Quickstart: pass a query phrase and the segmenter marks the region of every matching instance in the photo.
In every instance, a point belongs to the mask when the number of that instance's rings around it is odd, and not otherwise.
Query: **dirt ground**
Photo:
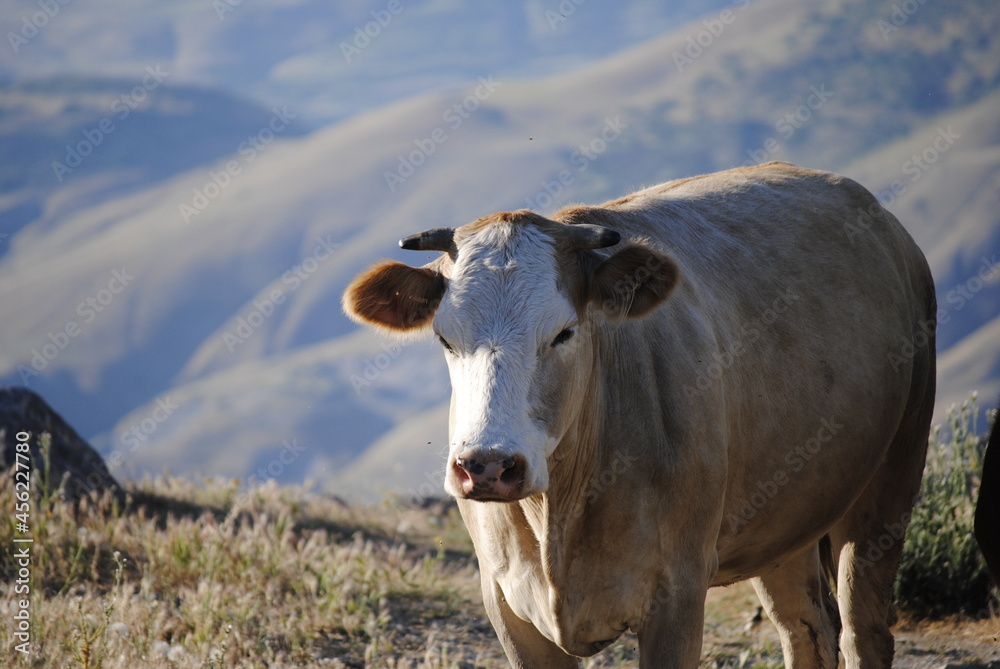
[[[1000,617],[974,622],[925,622],[900,624],[896,629],[896,655],[893,666],[903,669],[927,669],[955,665],[970,669],[976,665],[1000,669]]]
[[[941,669],[947,667],[970,669],[981,667],[1000,669],[1000,616],[978,621],[900,621],[893,629],[896,645],[893,667],[900,669]],[[756,625],[750,622],[759,605],[750,583],[740,583],[730,587],[713,589],[707,598],[706,629],[702,666],[761,666],[781,666],[779,642],[776,630],[765,617]],[[743,664],[729,661],[750,652]]]
[[[400,602],[393,614],[392,644],[397,652],[406,651],[422,657],[420,666],[471,669],[486,667],[497,669],[509,666],[479,601],[477,589],[463,587],[458,601],[453,601],[448,612],[435,612],[432,602]],[[748,582],[711,590],[706,603],[706,621],[701,667],[715,669],[779,669],[783,663],[777,632],[765,616],[754,621],[760,603]],[[1000,617],[977,621],[902,621],[894,628],[896,651],[893,667],[900,669],[1000,669]],[[626,634],[604,652],[580,662],[583,669],[629,669],[639,666],[635,635]],[[321,656],[342,658],[332,666],[361,669],[366,666],[364,655],[328,636]],[[473,583],[474,569],[469,568],[464,575]]]
[[[447,602],[428,599],[408,599],[393,602],[387,640],[396,653],[415,659],[414,664],[397,663],[391,666],[449,667],[501,669],[509,665],[482,607],[477,564],[471,552],[457,550],[449,554],[447,582],[452,592]],[[777,632],[765,615],[754,619],[761,606],[749,581],[710,590],[707,596],[701,667],[716,669],[777,669],[784,666]],[[894,666],[899,669],[1000,669],[1000,614],[978,621],[953,619],[948,621],[902,620],[893,629],[896,642]],[[583,669],[630,669],[638,666],[638,653],[635,635],[626,634],[608,649],[581,662]],[[363,648],[331,633],[318,640],[317,656],[334,659],[333,667],[384,666],[365,657]],[[448,514],[448,505],[434,513],[413,509],[406,512],[411,533],[433,515],[437,523],[423,532],[429,536],[453,526],[455,532],[463,532],[455,513]]]

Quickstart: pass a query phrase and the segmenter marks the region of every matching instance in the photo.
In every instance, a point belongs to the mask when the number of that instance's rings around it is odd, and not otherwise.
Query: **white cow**
[[[832,174],[774,163],[665,183],[596,207],[568,207],[548,219],[528,210],[495,214],[456,229],[435,229],[401,241],[404,248],[444,252],[423,268],[385,261],[359,276],[345,292],[344,309],[354,319],[394,333],[433,330],[443,345],[453,387],[446,489],[456,498],[479,557],[486,610],[514,667],[569,667],[610,645],[626,628],[637,632],[642,667],[696,667],[701,650],[706,589],[750,578],[781,638],[785,661],[791,667],[836,667],[838,645],[822,558],[836,574],[836,602],[843,628],[838,644],[847,667],[890,667],[893,651],[890,591],[925,457],[935,389],[935,292],[924,256],[896,219],[856,182]]]

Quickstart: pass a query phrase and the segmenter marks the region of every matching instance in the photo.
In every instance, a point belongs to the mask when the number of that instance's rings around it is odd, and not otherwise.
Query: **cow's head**
[[[445,487],[453,496],[486,501],[514,501],[547,490],[549,479],[548,458],[573,426],[595,381],[597,366],[597,327],[648,313],[666,298],[678,280],[677,265],[662,252],[641,241],[630,241],[610,255],[601,249],[618,245],[621,235],[605,226],[554,222],[527,210],[493,215],[456,229],[434,229],[400,241],[406,249],[443,251],[443,256],[420,268],[386,260],[358,276],[346,290],[343,302],[346,313],[355,320],[389,332],[405,334],[433,329],[445,352],[452,384],[450,446]]]

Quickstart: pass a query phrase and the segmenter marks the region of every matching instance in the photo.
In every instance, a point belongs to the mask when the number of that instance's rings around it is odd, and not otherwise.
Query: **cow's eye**
[[[438,335],[438,339],[442,346],[448,351],[453,353],[454,350],[447,340],[442,337],[443,336]]]
[[[554,339],[551,344],[552,348],[553,347],[557,346],[571,339],[574,334],[574,329],[566,328],[559,333]]]

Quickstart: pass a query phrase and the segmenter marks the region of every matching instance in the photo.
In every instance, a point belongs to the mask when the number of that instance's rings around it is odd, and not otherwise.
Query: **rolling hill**
[[[834,2],[819,6],[775,0],[719,6],[680,28],[672,23],[695,15],[682,13],[663,19],[675,29],[619,52],[630,33],[619,20],[607,43],[570,71],[532,75],[533,64],[571,53],[529,36],[528,56],[513,58],[505,26],[488,33],[499,43],[492,62],[482,55],[463,62],[469,36],[442,41],[435,52],[377,80],[369,97],[334,111],[329,90],[348,95],[363,81],[346,75],[306,102],[306,85],[286,97],[297,57],[275,66],[282,39],[260,45],[275,80],[247,73],[230,78],[268,104],[168,82],[149,93],[148,115],[132,135],[108,134],[116,149],[77,190],[45,183],[52,148],[92,126],[108,103],[94,102],[87,113],[56,104],[69,85],[7,86],[4,98],[46,107],[64,130],[45,136],[20,102],[4,104],[5,134],[49,148],[34,155],[11,151],[34,168],[22,183],[9,171],[0,201],[20,206],[0,261],[1,375],[6,383],[24,383],[41,393],[128,475],[169,467],[175,473],[300,480],[310,476],[340,494],[366,496],[423,490],[441,469],[448,382],[441,356],[430,342],[390,343],[355,328],[340,314],[339,293],[357,271],[383,255],[418,264],[431,256],[394,250],[396,239],[414,230],[466,222],[491,211],[529,206],[545,213],[571,202],[596,202],[661,180],[777,158],[847,174],[877,192],[925,249],[936,277],[941,302],[939,411],[976,388],[985,396],[1000,394],[1000,265],[1000,208],[996,207],[1000,169],[1000,11],[974,2],[928,5],[900,18],[880,2]],[[499,10],[448,9],[445,3],[426,3],[398,16],[399,31],[438,12],[439,26],[488,25]],[[303,48],[303,72],[313,72],[333,45],[328,32],[324,47]],[[584,4],[565,23],[593,33],[603,9],[588,17]],[[236,40],[237,12],[202,31]],[[70,58],[72,38],[28,71]],[[378,49],[402,49],[411,37],[390,38],[390,24]],[[238,20],[262,20],[256,9]],[[320,10],[303,2],[302,17]],[[223,48],[204,40],[202,50]]]

